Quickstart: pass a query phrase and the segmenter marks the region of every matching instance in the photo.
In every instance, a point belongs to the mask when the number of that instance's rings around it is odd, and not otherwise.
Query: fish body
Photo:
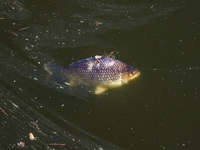
[[[88,58],[71,64],[69,67],[64,67],[52,64],[45,64],[45,69],[51,74],[55,74],[59,73],[62,77],[69,81],[70,85],[70,86],[85,85],[95,87],[95,94],[98,94],[102,93],[109,88],[117,87],[122,85],[135,78],[140,75],[140,72],[136,69],[116,59],[115,59],[108,57],[99,56],[95,56],[95,57]]]

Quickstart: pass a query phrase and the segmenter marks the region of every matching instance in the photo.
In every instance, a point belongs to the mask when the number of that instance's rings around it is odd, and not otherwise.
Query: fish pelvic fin
[[[106,91],[108,89],[106,88],[101,86],[97,86],[94,93],[96,94],[100,94]]]
[[[71,87],[74,87],[80,85],[80,82],[76,81],[72,79],[71,79],[69,83]]]

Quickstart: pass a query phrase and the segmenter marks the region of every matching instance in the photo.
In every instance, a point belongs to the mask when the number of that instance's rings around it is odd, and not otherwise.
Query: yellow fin
[[[100,94],[106,91],[107,89],[107,88],[99,86],[97,86],[95,90],[95,94]]]
[[[70,80],[69,84],[70,82],[70,86],[78,86],[79,85],[78,82],[73,81],[75,80]]]

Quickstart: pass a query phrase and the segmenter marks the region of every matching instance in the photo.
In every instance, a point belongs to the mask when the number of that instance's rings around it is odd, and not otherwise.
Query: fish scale
[[[83,77],[83,75],[85,79],[89,81],[86,81],[91,84],[92,83],[98,83],[104,85],[108,84],[112,84],[112,82],[115,82],[118,78],[119,80],[122,70],[122,68],[127,66],[124,64],[123,64],[117,60],[110,58],[103,57],[99,59],[97,59],[91,58],[74,63],[69,67],[70,73],[78,77]],[[78,69],[81,68],[82,68],[82,70]],[[108,82],[103,82],[103,81],[107,81]]]

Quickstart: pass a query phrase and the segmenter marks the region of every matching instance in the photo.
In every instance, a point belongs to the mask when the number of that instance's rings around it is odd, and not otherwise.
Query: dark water
[[[62,0],[58,1],[49,0],[37,1],[17,1],[1,0],[0,7],[0,150],[15,149],[21,149],[18,143],[25,142],[25,149],[93,149],[135,149],[139,150],[150,149],[164,149],[171,150],[184,149],[191,150],[199,148],[200,122],[200,75],[200,50],[200,18],[199,0],[187,1],[102,1],[66,1]],[[108,53],[115,50],[120,53],[115,57],[141,70],[141,76],[129,84],[122,87],[110,90],[102,95],[90,96],[88,101],[83,100],[77,95],[72,95],[57,85],[46,83],[47,72],[42,68],[45,63],[52,62],[67,66],[73,62],[93,56]],[[29,133],[34,134],[35,140],[29,140]]]

